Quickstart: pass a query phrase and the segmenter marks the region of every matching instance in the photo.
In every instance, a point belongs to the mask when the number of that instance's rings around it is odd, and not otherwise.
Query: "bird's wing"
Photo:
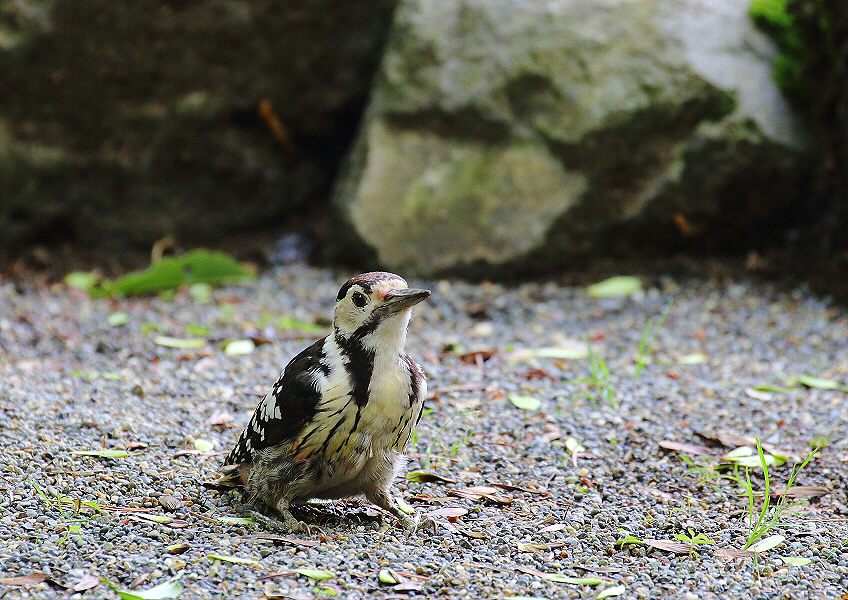
[[[241,434],[235,446],[225,461],[225,465],[251,462],[254,452],[266,448],[280,444],[294,437],[316,414],[321,395],[318,381],[321,373],[326,374],[326,366],[322,363],[324,338],[304,350],[290,361],[273,387],[258,405],[251,419]]]

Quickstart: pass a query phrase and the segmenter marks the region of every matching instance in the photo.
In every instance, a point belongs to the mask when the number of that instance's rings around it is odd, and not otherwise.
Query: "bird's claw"
[[[401,524],[406,531],[409,538],[419,532],[433,534],[436,532],[436,523],[432,518],[416,513],[410,516],[405,516],[401,520],[400,518]]]
[[[238,507],[238,512],[243,515],[252,519],[257,526],[270,531],[281,534],[308,533],[308,524],[298,520],[290,513],[280,513],[280,519],[270,517],[258,511],[252,505],[246,504]]]

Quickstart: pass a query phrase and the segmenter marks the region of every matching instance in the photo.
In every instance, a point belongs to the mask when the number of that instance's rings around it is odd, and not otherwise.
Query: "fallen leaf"
[[[774,397],[772,392],[767,391],[763,391],[753,388],[747,388],[743,391],[748,397],[764,402],[771,401]]]
[[[394,585],[399,584],[401,580],[392,570],[388,569],[381,569],[378,574],[378,579],[381,583],[385,584]]]
[[[609,597],[618,596],[624,593],[626,588],[625,585],[618,585],[607,588],[603,590],[596,596],[596,600],[601,600]]]
[[[430,517],[441,517],[452,518],[454,519],[462,516],[468,513],[468,510],[460,507],[442,507],[429,512],[425,514]]]
[[[237,564],[246,564],[259,566],[260,562],[256,559],[244,558],[225,555],[214,554],[206,555],[208,559],[232,563]]]
[[[781,556],[780,559],[786,564],[792,566],[804,566],[810,564],[811,560],[807,558],[799,557],[785,556],[787,557]]]
[[[708,358],[705,354],[698,352],[682,356],[678,358],[678,363],[684,365],[691,365],[702,364],[707,362]]]
[[[335,577],[335,574],[331,571],[319,569],[301,568],[297,569],[293,569],[293,573],[294,572],[312,579],[319,580],[327,580]]]
[[[588,357],[588,349],[584,341],[570,340],[557,347],[550,347],[522,349],[514,350],[508,353],[505,357],[509,360],[525,361],[534,358],[546,358],[564,360],[581,360]]]
[[[69,453],[76,455],[91,456],[103,458],[122,458],[130,456],[132,455],[127,452],[122,450],[93,450],[89,451],[72,451]]]
[[[657,445],[670,450],[682,452],[693,455],[709,455],[713,453],[712,449],[708,447],[700,445],[673,441],[669,440],[660,440]]]
[[[783,543],[785,537],[781,535],[771,535],[748,547],[748,550],[755,553],[761,553],[772,549]]]
[[[477,364],[480,362],[485,362],[489,360],[499,352],[496,348],[491,350],[480,350],[464,353],[459,355],[459,359],[466,364]]]
[[[187,551],[192,547],[186,543],[177,543],[168,546],[167,551],[172,554],[180,554]]]
[[[28,585],[41,583],[50,577],[45,573],[38,572],[28,575],[14,577],[0,578],[0,583],[7,585]]]
[[[107,321],[110,326],[117,327],[125,325],[129,322],[129,317],[128,313],[124,312],[114,312],[108,316]]]
[[[131,514],[126,517],[138,521],[147,521],[156,523],[161,524],[168,524],[173,523],[174,519],[170,517],[152,514],[146,514],[141,513],[137,514]]]
[[[589,286],[585,290],[590,297],[599,298],[607,298],[629,296],[642,288],[642,283],[638,278],[630,276],[615,276]]]
[[[566,529],[567,525],[563,523],[556,523],[558,524],[553,524],[542,528],[539,532],[554,532],[561,531]]]
[[[750,550],[730,548],[719,548],[714,551],[714,556],[721,560],[728,561],[743,558],[753,558],[756,554]]]
[[[414,482],[423,483],[434,483],[453,484],[457,481],[430,472],[420,471],[407,473],[407,479]]]
[[[541,409],[541,400],[532,396],[520,395],[510,395],[509,398],[510,402],[518,408],[533,411]]]
[[[73,592],[81,592],[98,586],[101,582],[100,578],[95,576],[89,575],[84,575],[77,583],[70,588]]]
[[[793,498],[806,498],[823,496],[829,493],[830,491],[827,487],[819,486],[791,486],[788,490],[784,488],[774,488],[771,495],[777,497],[785,495],[785,496]]]
[[[125,446],[125,450],[129,451],[136,450],[145,449],[149,446],[146,443],[138,441],[134,441],[132,442],[128,442]]]
[[[196,338],[178,338],[166,336],[158,336],[153,340],[155,344],[166,347],[178,349],[195,349],[202,348],[206,342],[204,339]]]
[[[202,439],[196,439],[194,442],[195,449],[201,452],[211,452],[214,448],[214,442],[210,440]]]
[[[178,581],[173,580],[142,591],[131,591],[121,590],[109,580],[105,578],[102,580],[118,594],[122,600],[160,600],[177,598],[182,593],[183,589],[182,585]]]
[[[234,420],[234,415],[228,412],[220,410],[216,410],[216,411],[212,413],[206,421],[206,424],[210,426],[224,426]]]
[[[599,585],[604,581],[595,577],[586,577],[576,578],[554,573],[546,573],[528,567],[518,566],[515,569],[521,572],[539,577],[551,581],[561,583],[567,583],[581,585]]]
[[[225,343],[224,348],[224,353],[233,356],[250,354],[255,350],[256,346],[252,339],[237,339]]]
[[[491,486],[503,489],[514,491],[518,491],[545,496],[551,495],[551,492],[535,488],[531,488],[508,484],[500,483],[491,483]]]
[[[802,375],[794,379],[799,383],[807,387],[828,390],[833,390],[840,389],[841,385],[837,382],[833,380],[820,378],[807,375]]]
[[[216,518],[217,520],[227,524],[234,525],[248,525],[254,523],[254,519],[247,517],[238,517],[220,516]]]

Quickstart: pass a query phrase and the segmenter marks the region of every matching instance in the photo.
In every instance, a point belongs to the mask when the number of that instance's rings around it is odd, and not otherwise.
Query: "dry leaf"
[[[694,455],[709,455],[713,453],[711,448],[704,446],[695,444],[671,441],[672,440],[660,440],[657,445],[670,450],[683,452]]]
[[[464,363],[473,365],[488,361],[499,352],[496,348],[490,350],[480,350],[464,353],[459,355],[460,360]]]
[[[727,561],[734,560],[741,558],[751,558],[755,556],[755,553],[749,550],[729,548],[717,548],[714,553],[715,557],[721,560]]]
[[[545,496],[550,496],[552,492],[535,488],[530,488],[508,484],[498,483],[491,483],[491,486],[503,489],[514,491],[518,491]]]
[[[234,420],[234,416],[230,413],[222,410],[217,410],[210,415],[206,422],[207,425],[212,426],[224,426]]]
[[[79,592],[94,588],[100,584],[100,578],[95,576],[90,575],[86,575],[82,577],[80,581],[70,588],[73,592]]]
[[[777,497],[785,495],[792,498],[809,498],[822,496],[830,492],[828,488],[821,486],[793,486],[788,489],[782,488],[773,488],[771,495]]]
[[[44,573],[38,572],[29,575],[5,578],[0,578],[0,583],[7,585],[29,585],[41,583],[50,577]]]
[[[443,508],[436,509],[427,513],[427,516],[432,517],[445,517],[451,519],[455,519],[468,513],[468,510],[460,507],[441,507]]]

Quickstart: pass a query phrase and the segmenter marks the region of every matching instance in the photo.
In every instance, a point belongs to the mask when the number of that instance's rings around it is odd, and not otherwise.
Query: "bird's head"
[[[410,289],[404,279],[397,275],[385,272],[370,272],[351,278],[339,290],[334,311],[333,325],[336,334],[348,339],[353,338],[362,341],[372,337],[405,339],[406,328],[410,317],[410,308],[427,298],[431,292],[424,289]]]

